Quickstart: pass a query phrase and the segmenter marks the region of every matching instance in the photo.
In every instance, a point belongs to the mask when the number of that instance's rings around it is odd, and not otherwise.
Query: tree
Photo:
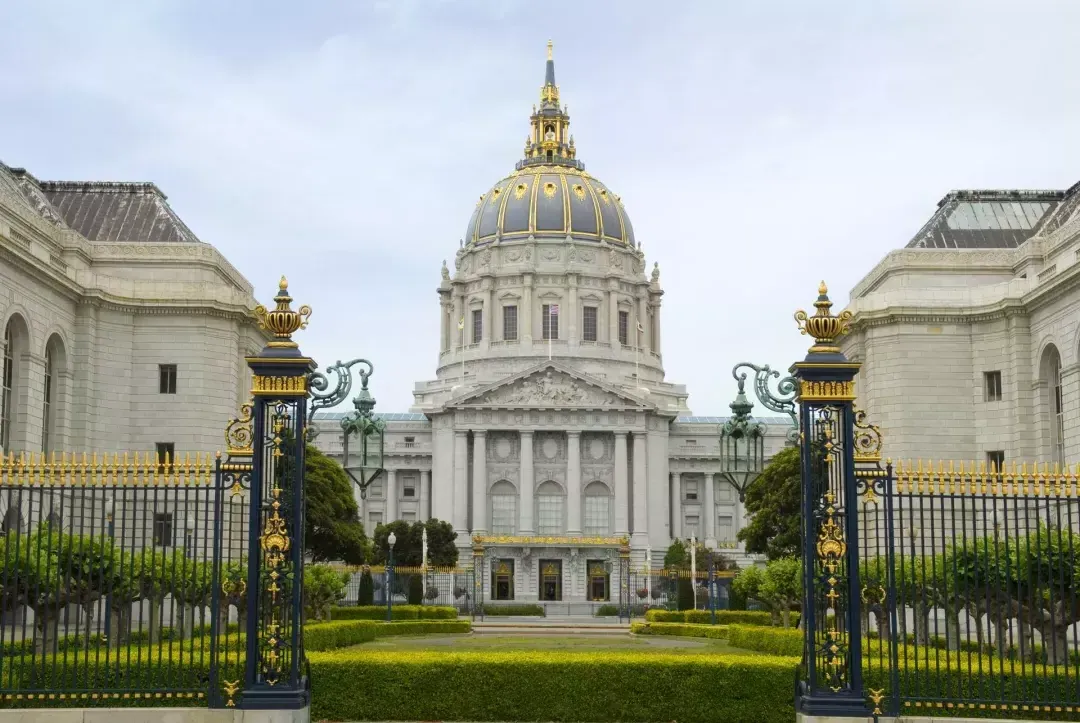
[[[424,593],[422,576],[418,574],[409,575],[407,594],[407,600],[409,605],[419,605],[423,604]]]
[[[458,552],[455,542],[457,535],[450,523],[434,519],[424,522],[411,523],[399,520],[377,526],[372,538],[372,559],[375,564],[383,564],[387,563],[388,537],[391,531],[395,534],[394,561],[396,566],[418,567],[422,565],[422,539],[424,529],[428,534],[428,566],[453,566],[457,564]]]
[[[328,565],[313,565],[304,567],[304,608],[306,620],[331,620],[331,607],[344,599],[346,588],[350,575],[346,573],[338,572]]]
[[[798,447],[787,447],[776,454],[757,479],[747,489],[745,501],[746,512],[751,516],[750,522],[738,532],[737,538],[745,544],[747,552],[763,554],[770,560],[791,557],[802,558],[801,508],[802,498],[800,451]]]
[[[363,564],[369,556],[369,545],[363,526],[359,519],[357,506],[349,478],[339,463],[323,454],[313,446],[307,445],[304,477],[306,508],[305,545],[313,561],[341,560],[349,564],[358,565]]]
[[[775,619],[779,619],[785,627],[790,627],[790,611],[803,598],[802,571],[801,562],[795,558],[784,558],[771,561],[764,567],[749,567],[741,570],[732,583],[733,591],[741,597],[757,600],[768,606]]]
[[[374,595],[375,587],[373,578],[369,567],[365,566],[362,572],[358,589],[358,598],[357,605],[366,606],[374,604]]]

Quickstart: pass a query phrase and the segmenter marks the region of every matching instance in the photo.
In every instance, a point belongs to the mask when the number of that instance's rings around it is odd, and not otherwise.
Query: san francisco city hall
[[[617,563],[618,548],[628,539],[635,568],[651,558],[657,568],[674,537],[713,541],[739,562],[750,562],[735,540],[745,515],[736,490],[720,477],[720,417],[691,416],[686,386],[665,381],[662,351],[662,290],[658,264],[649,271],[621,198],[584,168],[569,130],[569,118],[560,101],[549,47],[545,78],[521,161],[479,198],[450,270],[444,261],[437,293],[440,330],[436,379],[416,383],[411,412],[386,415],[386,475],[375,483],[361,502],[367,530],[388,519],[423,520],[432,517],[453,522],[464,557],[471,542],[482,542],[502,582],[486,594],[496,599],[581,601],[615,596],[601,585],[605,563]],[[341,414],[319,414],[317,443],[328,455],[342,455]],[[782,447],[792,423],[786,418],[766,418],[766,458]]]

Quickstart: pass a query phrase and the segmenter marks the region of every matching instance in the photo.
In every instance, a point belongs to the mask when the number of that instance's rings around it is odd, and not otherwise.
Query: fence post
[[[625,605],[625,613],[628,621],[632,621],[633,605],[633,592],[631,582],[631,549],[628,543],[624,542],[619,548],[620,610],[620,615],[619,620],[622,621],[622,612],[621,608]]]
[[[473,619],[475,620],[478,611],[482,621],[484,618],[483,603],[484,575],[484,557],[485,551],[482,543],[474,538],[474,543],[472,548],[473,562]]]
[[[293,311],[285,277],[281,278],[275,309],[255,308],[262,327],[275,335],[258,355],[246,360],[253,373],[254,419],[250,510],[248,542],[246,656],[244,687],[239,707],[247,709],[300,709],[309,705],[310,691],[303,645],[303,610],[304,495],[303,484],[309,375],[315,367],[313,360],[302,355],[291,334],[305,327],[312,310],[305,305]]]
[[[796,399],[799,409],[802,480],[802,522],[804,591],[803,616],[805,635],[804,652],[796,698],[796,709],[805,715],[867,717],[869,712],[862,680],[862,639],[860,605],[857,492],[855,475],[853,423],[854,379],[860,365],[845,358],[835,340],[850,330],[851,311],[833,316],[825,282],[821,282],[813,316],[800,311],[794,315],[802,333],[812,336],[815,341],[805,359],[792,365],[791,372],[797,382]]]

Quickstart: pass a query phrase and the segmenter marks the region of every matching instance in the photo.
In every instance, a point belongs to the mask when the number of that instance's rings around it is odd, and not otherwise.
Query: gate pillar
[[[305,501],[303,483],[309,374],[315,369],[314,361],[301,353],[291,334],[305,327],[312,310],[305,305],[293,311],[286,279],[282,277],[272,311],[258,305],[255,311],[262,327],[275,335],[258,355],[245,359],[253,373],[253,419],[251,497],[248,537],[246,660],[244,687],[239,707],[247,709],[300,709],[309,705],[310,693],[303,642],[302,615]]]
[[[804,599],[803,620],[805,643],[796,696],[796,709],[805,715],[864,717],[869,715],[862,679],[862,639],[860,605],[857,494],[854,459],[854,379],[861,364],[847,360],[835,341],[850,330],[851,311],[833,316],[825,282],[821,282],[813,316],[799,310],[794,316],[802,332],[816,340],[804,360],[790,367],[797,384],[796,393],[799,415],[802,480],[802,520]]]

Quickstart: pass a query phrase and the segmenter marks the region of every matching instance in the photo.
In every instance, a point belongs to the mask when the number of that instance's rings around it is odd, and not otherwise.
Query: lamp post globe
[[[392,621],[393,589],[394,573],[393,551],[397,540],[395,533],[392,530],[387,537],[388,551],[388,561],[386,569],[386,585],[387,605],[386,622]]]

